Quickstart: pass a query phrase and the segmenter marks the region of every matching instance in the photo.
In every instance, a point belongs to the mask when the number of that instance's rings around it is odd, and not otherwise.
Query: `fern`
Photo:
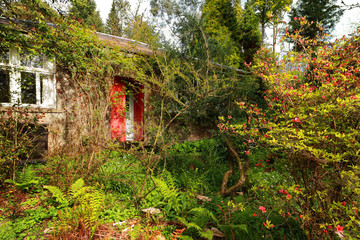
[[[207,223],[211,220],[218,224],[218,221],[214,214],[212,212],[205,208],[198,207],[191,210],[190,213],[194,214],[193,218],[192,216],[192,221],[198,224],[199,226],[204,227],[205,227]]]
[[[91,189],[93,188],[88,188],[86,193],[82,196],[80,197],[79,204],[79,209],[81,209],[81,211],[84,221],[86,228],[90,230],[92,235],[94,234],[97,228],[100,224],[99,218],[104,202],[104,197],[102,193],[99,191]]]
[[[182,235],[180,238],[180,240],[193,240],[193,238],[189,236]]]
[[[179,194],[177,189],[176,188],[173,183],[170,183],[169,185],[165,182],[159,179],[155,179],[155,182],[157,186],[162,194],[164,196],[165,200],[172,200],[177,198]]]
[[[44,179],[40,177],[36,176],[36,171],[34,170],[32,165],[30,165],[23,169],[23,171],[18,174],[17,175],[17,179],[15,180],[8,179],[4,181],[7,183],[13,184],[14,186],[22,191],[30,191],[28,190],[33,189],[38,190],[36,189],[44,180]]]
[[[201,232],[203,230],[200,226],[193,222],[188,223],[186,224],[187,228],[193,228],[197,230],[199,232]]]
[[[100,219],[100,214],[102,210],[104,203],[104,196],[101,191],[96,190],[93,188],[84,186],[84,179],[79,179],[74,183],[72,184],[69,191],[71,198],[67,199],[65,194],[58,188],[54,186],[45,186],[44,188],[50,191],[55,199],[62,207],[66,207],[71,205],[70,202],[74,204],[72,208],[66,208],[62,211],[59,212],[59,224],[55,227],[60,234],[65,234],[73,228],[74,229],[80,226],[80,227],[85,226],[85,231],[90,232],[91,238],[96,231],[97,227],[101,224]]]
[[[64,193],[57,187],[53,186],[44,186],[45,189],[49,190],[58,203],[60,207],[64,207],[69,206],[69,202],[66,198]]]
[[[71,195],[75,198],[77,198],[79,194],[80,196],[82,193],[81,189],[82,191],[84,184],[84,180],[81,178],[76,181],[76,182],[71,185],[70,189]]]
[[[193,228],[197,231],[197,233],[200,237],[205,238],[210,240],[213,239],[213,232],[209,230],[205,231],[202,229],[205,227],[209,220],[213,220],[217,223],[217,220],[213,214],[208,210],[204,208],[195,208],[190,211],[190,212],[194,214],[194,217],[192,222],[188,222],[185,218],[178,217],[177,219],[187,227],[188,229]]]
[[[214,233],[210,230],[206,230],[208,231],[202,231],[200,232],[199,230],[199,233],[200,237],[205,238],[211,240],[213,239],[214,235]]]

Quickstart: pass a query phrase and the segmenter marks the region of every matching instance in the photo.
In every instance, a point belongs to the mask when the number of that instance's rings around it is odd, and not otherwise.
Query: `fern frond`
[[[191,222],[186,225],[188,228],[195,228],[198,232],[202,232],[203,231],[201,227],[195,223],[193,222]]]
[[[79,207],[81,210],[81,214],[83,218],[86,227],[91,233],[93,235],[100,224],[99,217],[104,204],[104,196],[102,192],[100,191],[95,190],[91,188],[87,188],[86,190],[87,190],[85,194],[81,196],[80,195],[79,203]]]
[[[51,192],[51,193],[56,200],[59,204],[61,206],[67,206],[69,205],[69,201],[67,200],[65,195],[58,187],[52,186],[44,186],[44,188]]]
[[[236,231],[243,231],[247,233],[248,232],[247,227],[247,225],[245,224],[239,224],[235,225],[230,225],[231,228]]]
[[[189,236],[184,236],[184,235],[180,237],[180,240],[193,240],[193,238]]]
[[[179,239],[182,235],[182,233],[187,229],[185,228],[181,229],[175,229],[172,234],[171,239],[171,240],[175,240]]]
[[[81,188],[82,190],[84,186],[84,180],[81,178],[79,179],[70,186],[70,190],[71,194],[74,198],[77,198],[77,196],[82,194],[84,192],[80,192]]]
[[[213,239],[214,235],[214,233],[210,230],[206,230],[208,231],[203,231],[199,232],[200,237],[205,238],[211,240]]]
[[[176,219],[186,226],[187,226],[188,222],[189,223],[184,217],[178,217],[180,216],[176,217]]]
[[[191,209],[190,213],[194,214],[192,221],[203,227],[211,220],[216,223],[218,223],[218,221],[214,214],[212,212],[205,208],[197,207],[199,208],[195,208]]]
[[[170,200],[168,199],[173,199],[177,198],[179,194],[178,191],[174,185],[168,186],[168,184],[166,182],[159,179],[155,179],[155,182],[160,191],[164,197],[165,199]]]

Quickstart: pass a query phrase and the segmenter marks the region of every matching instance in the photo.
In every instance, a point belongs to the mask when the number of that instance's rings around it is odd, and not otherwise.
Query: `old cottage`
[[[121,142],[130,141],[142,141],[144,137],[144,106],[146,95],[146,88],[142,82],[137,80],[136,66],[131,67],[121,62],[117,64],[111,63],[110,70],[106,69],[101,84],[92,84],[93,73],[86,67],[77,71],[71,68],[81,68],[70,61],[68,67],[62,58],[62,63],[58,64],[56,57],[51,58],[43,54],[28,53],[15,46],[1,48],[0,59],[0,112],[5,113],[24,113],[30,118],[35,116],[39,119],[38,123],[43,127],[41,132],[42,136],[40,145],[45,149],[52,151],[60,148],[70,141],[74,141],[73,145],[81,145],[75,147],[82,147],[90,142],[100,145],[111,139]],[[101,33],[93,34],[86,32],[88,39],[78,40],[80,45],[83,40],[85,45],[90,42],[97,44],[92,51],[88,46],[80,48],[89,59],[99,58],[100,65],[107,48],[115,49],[123,59],[129,59],[141,57],[150,57],[154,52],[147,44],[124,38]],[[9,20],[1,19],[0,24],[9,24]],[[63,46],[65,51],[70,51],[65,44],[60,46],[58,52]],[[53,27],[53,32],[59,31],[58,27]],[[62,31],[59,38],[64,38]],[[75,40],[69,38],[69,42]],[[79,31],[89,31],[80,29]],[[83,35],[79,34],[75,38]]]

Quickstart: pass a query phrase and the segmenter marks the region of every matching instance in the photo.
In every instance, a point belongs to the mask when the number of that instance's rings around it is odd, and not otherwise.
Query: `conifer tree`
[[[130,5],[128,1],[124,0],[113,0],[111,8],[108,17],[106,21],[106,32],[109,34],[118,36],[122,36],[124,35],[124,31],[127,25],[128,25],[129,17],[129,13]]]
[[[129,21],[126,29],[125,36],[131,39],[139,41],[145,43],[149,44],[153,47],[159,46],[160,42],[160,35],[156,30],[154,25],[144,19],[140,16],[137,16],[130,21]]]
[[[294,20],[299,17],[305,17],[309,22],[313,22],[310,27],[306,28],[303,33],[304,37],[312,39],[319,35],[319,28],[315,25],[320,22],[323,27],[324,27],[325,31],[329,31],[333,30],[336,24],[343,13],[343,10],[336,4],[337,0],[319,0],[315,1],[311,0],[299,0],[296,5],[296,6],[291,9],[290,15],[291,19],[289,24],[290,26],[289,32],[294,32],[301,27],[300,26],[299,21]]]
[[[243,52],[243,58],[246,63],[248,63],[252,62],[253,58],[253,57],[256,52],[260,47],[261,38],[261,34],[259,28],[259,22],[255,14],[255,12],[253,6],[248,0],[245,4],[245,7],[241,16],[240,22],[239,24],[239,28],[241,32],[241,44]]]
[[[97,31],[103,31],[103,24],[102,20],[98,11],[96,11],[96,4],[94,0],[71,0],[72,7],[71,5],[69,12],[69,16],[78,19],[82,20],[86,25],[95,27]]]
[[[211,57],[213,61],[221,63],[238,67],[241,62],[243,62],[241,58],[241,52],[240,39],[239,26],[236,17],[236,12],[232,4],[232,0],[206,0],[203,9],[203,13],[202,13],[205,18],[205,30],[209,37],[209,42],[213,49]]]

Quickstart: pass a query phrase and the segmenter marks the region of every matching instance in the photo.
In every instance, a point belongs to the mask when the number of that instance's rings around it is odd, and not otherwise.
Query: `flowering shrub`
[[[286,214],[285,207],[288,211],[290,216],[300,221],[309,239],[320,239],[344,237],[359,238],[360,226],[360,219],[358,214],[360,189],[359,180],[360,173],[359,164],[360,130],[359,126],[360,120],[360,83],[359,79],[360,61],[360,54],[359,50],[360,38],[357,33],[350,39],[343,38],[331,44],[325,41],[326,36],[321,36],[316,39],[302,39],[301,31],[311,24],[305,19],[299,19],[302,27],[293,35],[286,34],[303,50],[299,52],[291,52],[280,62],[267,58],[252,65],[254,73],[263,78],[270,87],[265,96],[268,106],[267,110],[262,109],[255,105],[239,102],[238,106],[247,113],[247,122],[237,123],[235,121],[222,125],[222,130],[230,129],[232,134],[249,138],[243,144],[250,147],[256,144],[265,147],[270,151],[283,156],[277,160],[285,167],[281,169],[287,171],[291,177],[284,185],[277,188],[272,187],[267,191],[278,191],[279,196],[275,195],[278,202],[274,209],[284,208],[280,214]]]

